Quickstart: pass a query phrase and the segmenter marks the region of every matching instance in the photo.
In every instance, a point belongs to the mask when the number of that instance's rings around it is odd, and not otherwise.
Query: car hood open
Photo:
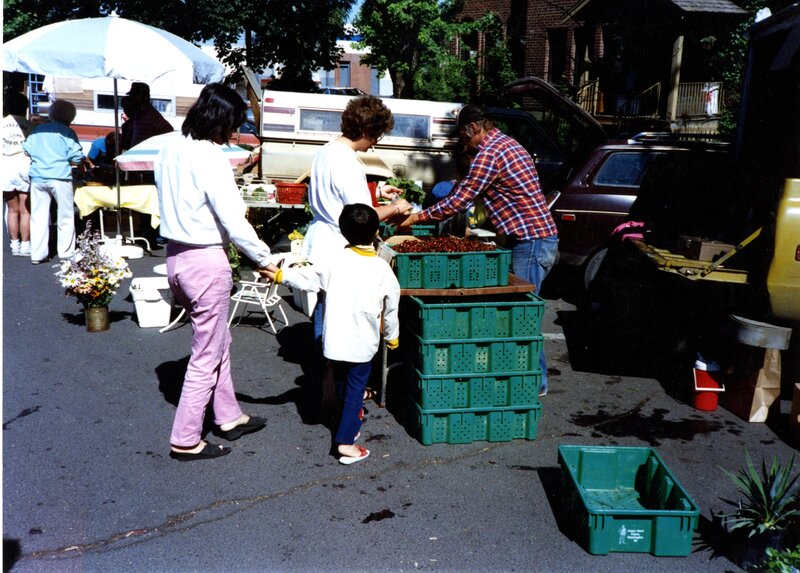
[[[508,83],[501,91],[501,104],[507,107],[514,107],[531,113],[539,123],[549,130],[550,135],[563,151],[565,159],[562,169],[566,176],[574,166],[582,162],[592,150],[607,140],[608,136],[602,125],[593,117],[576,103],[564,95],[549,83],[537,77],[529,76]]]

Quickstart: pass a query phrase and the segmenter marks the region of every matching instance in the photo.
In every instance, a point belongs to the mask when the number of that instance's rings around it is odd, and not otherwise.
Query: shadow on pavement
[[[544,467],[536,468],[544,491],[559,530],[566,538],[573,542],[577,542],[574,526],[570,520],[570,515],[564,503],[565,498],[562,493],[561,476],[561,470],[559,466],[553,467]]]
[[[165,362],[157,366],[155,370],[159,383],[159,389],[168,403],[177,406],[180,398],[182,387],[190,357],[187,356],[178,360]]]
[[[6,572],[11,571],[13,567],[20,557],[21,553],[21,542],[17,539],[3,538],[3,571]]]
[[[83,310],[80,310],[75,313],[61,313],[62,320],[72,325],[76,325],[85,326],[86,324],[85,314]],[[109,322],[112,323],[125,321],[127,320],[131,320],[133,314],[132,312],[111,310],[109,313]]]

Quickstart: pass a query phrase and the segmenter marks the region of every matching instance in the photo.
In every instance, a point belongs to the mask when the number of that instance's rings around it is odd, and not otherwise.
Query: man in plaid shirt
[[[512,251],[512,269],[517,276],[535,285],[539,293],[543,281],[556,261],[558,242],[557,230],[542,192],[533,159],[523,146],[498,130],[486,116],[484,109],[476,105],[467,105],[458,113],[457,126],[460,137],[470,149],[477,150],[467,174],[449,195],[434,205],[407,218],[404,226],[420,222],[443,220],[464,210],[472,203],[479,201],[483,203],[490,221],[499,235],[504,235]],[[547,393],[547,374],[543,349],[540,359],[542,371],[541,396]]]

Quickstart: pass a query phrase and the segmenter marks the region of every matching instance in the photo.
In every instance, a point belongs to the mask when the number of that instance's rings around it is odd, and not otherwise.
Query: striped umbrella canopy
[[[116,163],[122,171],[153,171],[154,163],[162,148],[178,137],[182,136],[181,130],[155,136],[143,141],[115,158]],[[239,146],[230,144],[221,147],[233,168],[250,160],[252,152]]]

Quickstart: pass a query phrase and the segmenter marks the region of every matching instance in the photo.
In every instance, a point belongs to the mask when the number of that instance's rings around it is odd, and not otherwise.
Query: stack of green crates
[[[407,331],[403,346],[408,350],[415,374],[408,389],[414,411],[420,441],[425,445],[436,443],[460,444],[481,441],[497,442],[518,439],[535,439],[542,408],[538,396],[542,375],[539,364],[539,354],[542,348],[541,321],[544,310],[544,301],[533,293],[471,297],[404,297],[401,307],[401,322]]]

